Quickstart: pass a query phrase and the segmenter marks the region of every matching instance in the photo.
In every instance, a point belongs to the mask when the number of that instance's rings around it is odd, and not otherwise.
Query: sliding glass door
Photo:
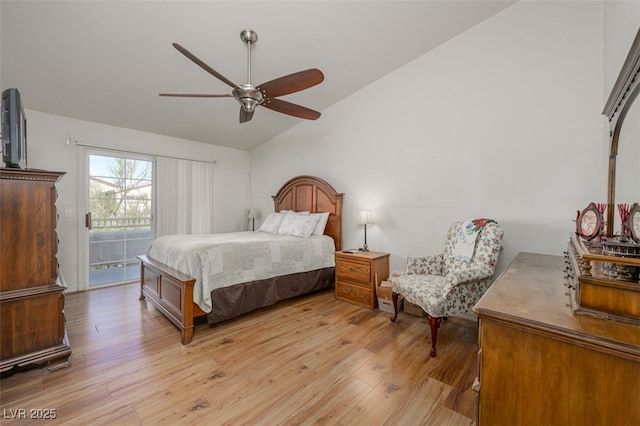
[[[153,231],[153,158],[134,157],[126,155],[88,153],[88,212],[86,216],[86,225],[89,230],[88,266],[89,272],[89,287],[121,283],[139,279],[139,262],[135,256],[145,253],[151,242]]]

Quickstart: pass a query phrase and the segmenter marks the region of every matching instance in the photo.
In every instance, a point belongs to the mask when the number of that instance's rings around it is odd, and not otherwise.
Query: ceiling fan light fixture
[[[255,107],[261,104],[264,100],[262,93],[253,86],[249,84],[243,84],[233,89],[232,93],[234,97],[242,106],[245,111],[250,113],[254,111]]]
[[[260,104],[254,99],[248,98],[242,98],[244,99],[240,99],[241,104],[243,108],[246,112],[250,113],[254,111],[256,106]]]

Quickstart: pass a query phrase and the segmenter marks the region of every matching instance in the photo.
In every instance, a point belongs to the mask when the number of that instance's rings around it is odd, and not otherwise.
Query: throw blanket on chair
[[[459,260],[465,260],[470,261],[473,256],[477,237],[485,224],[492,222],[496,222],[494,220],[485,218],[477,218],[479,219],[470,220],[463,222],[460,229],[457,234],[457,238],[454,249],[454,257]]]

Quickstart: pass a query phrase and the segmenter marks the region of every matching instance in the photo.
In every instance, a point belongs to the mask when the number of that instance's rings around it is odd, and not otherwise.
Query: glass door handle
[[[92,229],[92,214],[93,213],[89,212],[85,215],[85,225],[89,230]]]

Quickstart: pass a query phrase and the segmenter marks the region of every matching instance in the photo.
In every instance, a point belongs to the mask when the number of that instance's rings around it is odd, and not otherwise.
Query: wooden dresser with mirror
[[[572,306],[576,313],[614,321],[640,325],[640,216],[636,214],[637,207],[632,208],[632,215],[627,222],[617,215],[622,204],[628,206],[640,202],[640,126],[640,83],[640,29],[603,110],[610,123],[610,148],[606,216],[597,219],[604,221],[603,231],[596,236],[575,234],[571,235],[566,255],[567,261],[566,270]],[[581,229],[578,222],[577,230]]]
[[[478,424],[524,425],[543,424],[595,424],[640,425],[640,277],[640,259],[623,252],[619,255],[603,249],[603,238],[587,240],[581,236],[572,234],[564,257],[521,252],[473,309],[480,321],[479,338],[478,377],[473,387],[478,393]],[[616,235],[621,226],[620,219],[616,220],[616,203],[640,202],[640,185],[638,161],[640,149],[640,29],[603,112],[611,122],[608,196],[607,201],[606,240],[622,242]],[[634,165],[623,163],[634,158]]]

